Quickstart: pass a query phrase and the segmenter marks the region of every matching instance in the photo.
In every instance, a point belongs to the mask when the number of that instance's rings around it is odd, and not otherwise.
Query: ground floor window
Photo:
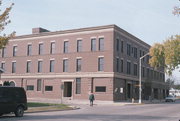
[[[53,86],[45,86],[45,91],[53,91]]]
[[[81,94],[81,78],[76,78],[76,94]]]
[[[31,91],[34,90],[34,86],[32,85],[27,85],[27,90]]]
[[[106,87],[104,86],[96,86],[95,91],[98,92],[106,92]]]

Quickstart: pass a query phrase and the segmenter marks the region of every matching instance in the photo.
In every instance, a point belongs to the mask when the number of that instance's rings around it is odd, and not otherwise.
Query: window
[[[123,54],[124,46],[124,41],[121,41],[121,51]]]
[[[54,66],[55,60],[50,60],[50,72],[54,72]]]
[[[34,90],[34,86],[32,85],[27,85],[27,91],[31,91]]]
[[[27,61],[26,69],[26,73],[30,73],[31,61]]]
[[[150,56],[148,55],[147,54],[146,63],[149,64],[149,62]]]
[[[142,67],[142,77],[145,77],[145,67]]]
[[[64,41],[64,51],[63,49],[64,53],[68,53],[68,41]]]
[[[149,78],[150,71],[148,67],[147,70],[147,77]]]
[[[104,51],[104,38],[99,38],[99,51]]]
[[[96,86],[95,91],[98,92],[106,92],[106,87],[104,86]]]
[[[45,91],[53,91],[53,86],[45,86]]]
[[[119,51],[119,39],[116,39],[117,44],[116,45],[116,51]]]
[[[81,52],[82,50],[82,40],[77,40],[77,52]]]
[[[63,60],[63,72],[68,72],[68,59],[64,59],[66,60]]]
[[[38,61],[38,73],[41,73],[42,71],[42,61]]]
[[[99,59],[98,57],[98,71],[103,71],[104,69],[104,57],[100,57]]]
[[[1,68],[4,69],[5,69],[5,63],[3,63],[5,62],[1,63]]]
[[[129,55],[130,57],[131,53],[131,45],[129,44],[127,44],[127,55]]]
[[[134,64],[134,76],[137,76],[138,73],[136,72],[138,71],[137,68],[137,64]]]
[[[134,47],[134,58],[137,58],[137,49],[138,48]]]
[[[82,59],[77,59],[76,62],[76,70],[77,72],[81,71]]]
[[[123,60],[121,58],[121,72],[123,72],[123,68],[124,64],[123,66]]]
[[[76,78],[76,94],[81,94],[81,78]]]
[[[50,54],[54,54],[55,52],[55,42],[51,42],[50,53]]]
[[[127,74],[131,74],[131,63],[129,62],[127,62]]]
[[[42,84],[42,80],[40,79],[38,79],[37,82],[37,91],[41,91],[41,90],[42,86],[41,88]]]
[[[141,50],[139,51],[140,57],[142,57],[142,51]]]
[[[144,57],[145,53],[143,50],[143,55]],[[145,58],[142,59],[144,63],[145,59]]]
[[[96,51],[96,39],[91,39],[91,51]]]
[[[13,56],[17,56],[17,46],[13,46]]]
[[[39,55],[43,54],[43,43],[40,43],[39,46],[39,54],[38,52]]]
[[[119,58],[116,58],[116,71],[119,72]]]
[[[6,48],[4,46],[1,51],[2,53],[2,57],[5,57],[6,53]]]
[[[29,44],[27,47],[27,56],[30,56],[32,53],[32,45]]]
[[[16,71],[16,62],[12,62],[12,73],[15,73]]]

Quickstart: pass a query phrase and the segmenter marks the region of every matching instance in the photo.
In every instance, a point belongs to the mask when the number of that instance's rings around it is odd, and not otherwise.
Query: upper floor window
[[[145,67],[142,67],[142,77],[145,77]]]
[[[116,71],[119,72],[119,58],[116,58]]]
[[[145,53],[143,50],[143,55],[144,57]],[[145,58],[142,59],[144,63],[145,59]]]
[[[12,73],[16,73],[16,62],[12,62]]]
[[[124,68],[123,59],[121,59],[121,60],[121,71],[122,73],[124,69],[123,66]]]
[[[39,55],[43,54],[43,43],[40,43],[39,46],[39,54],[38,52]]]
[[[137,58],[137,49],[138,48],[134,47],[134,58]]]
[[[99,57],[98,60],[98,71],[104,71],[104,57]]]
[[[38,73],[41,73],[42,71],[42,64],[43,62],[42,61],[38,61]]]
[[[95,39],[91,39],[91,51],[96,51],[96,39],[94,38]]]
[[[55,60],[50,60],[50,72],[54,72],[54,68]]]
[[[32,45],[30,43],[27,47],[27,56],[33,55],[32,54]]]
[[[138,72],[137,68],[137,64],[134,64],[134,76],[137,76]]]
[[[131,53],[131,45],[129,44],[127,44],[127,55],[129,55],[130,57]]]
[[[68,53],[68,44],[69,42],[68,41],[64,41],[64,48],[63,52],[66,53]]]
[[[42,79],[37,79],[37,91],[41,91],[42,87]]]
[[[26,72],[29,73],[30,73],[31,69],[30,71],[31,65],[31,61],[27,61]]]
[[[51,42],[50,50],[50,54],[54,54],[55,52],[55,42]]]
[[[140,57],[142,57],[142,51],[140,49],[139,52]]]
[[[121,41],[121,51],[123,54],[124,46],[124,41]]]
[[[17,56],[17,46],[13,46],[13,56]]]
[[[1,51],[2,53],[2,57],[5,57],[6,52],[6,48],[4,46]]]
[[[82,40],[77,40],[77,52],[81,52],[82,50]]]
[[[5,70],[5,63],[3,61],[1,64],[1,68]]]
[[[81,78],[76,78],[76,94],[81,94]]]
[[[117,44],[116,45],[116,51],[119,51],[119,39],[116,39]]]
[[[77,72],[81,71],[82,61],[82,59],[77,59],[76,62],[76,70]]]
[[[68,59],[64,59],[63,62],[63,72],[68,72]]]
[[[104,38],[99,38],[99,51],[104,51]]]
[[[127,74],[131,74],[131,62],[127,62]]]

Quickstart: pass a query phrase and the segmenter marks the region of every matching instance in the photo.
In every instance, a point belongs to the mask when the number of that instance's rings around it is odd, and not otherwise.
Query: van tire
[[[22,106],[18,106],[20,107],[17,107],[15,112],[14,112],[16,117],[23,117],[24,112],[24,108]]]

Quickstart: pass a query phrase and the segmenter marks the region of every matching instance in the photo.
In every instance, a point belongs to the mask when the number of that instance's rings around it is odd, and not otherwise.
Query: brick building
[[[93,92],[95,95],[97,100],[103,100],[116,101],[127,100],[133,98],[138,99],[139,91],[139,76],[139,58],[147,53],[148,53],[150,47],[151,46],[115,25],[109,25],[105,26],[93,27],[79,29],[50,32],[48,30],[40,28],[35,28],[32,30],[32,34],[28,35],[18,36],[10,40],[7,46],[1,49],[1,55],[0,60],[1,66],[5,71],[1,76],[2,83],[5,81],[9,81],[12,86],[19,86],[24,87],[29,98],[41,97],[42,98],[61,98],[61,94],[63,98],[80,99],[88,99],[89,92]],[[142,99],[148,99],[150,95],[152,98],[161,99],[166,96],[167,87],[165,85],[164,72],[163,68],[155,70],[148,65],[149,56],[146,56],[142,61]]]

